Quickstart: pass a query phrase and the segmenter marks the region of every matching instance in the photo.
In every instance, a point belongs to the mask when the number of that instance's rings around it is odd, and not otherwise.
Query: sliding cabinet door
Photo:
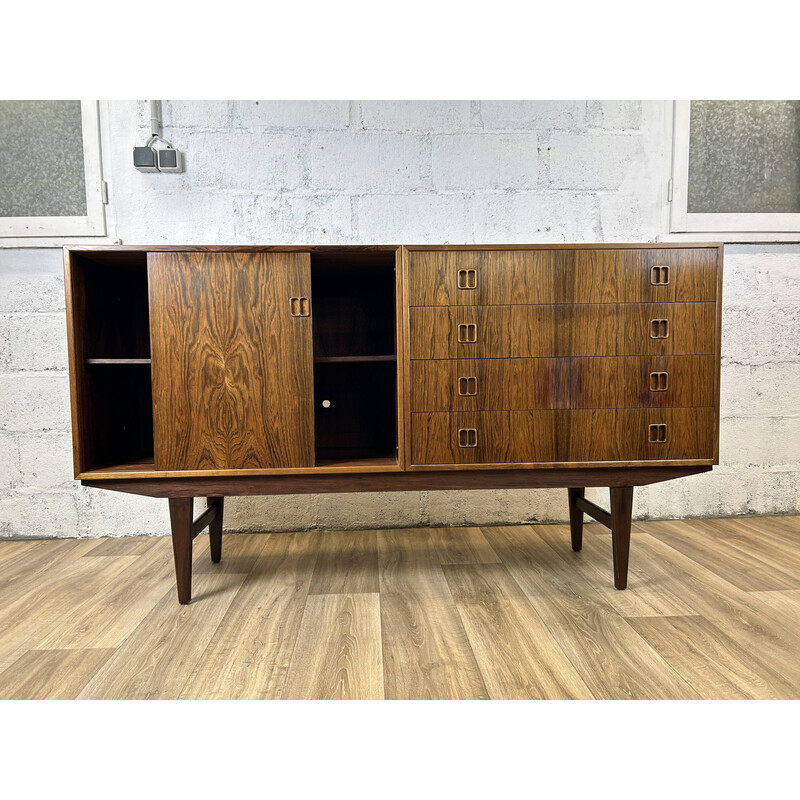
[[[149,254],[148,262],[156,470],[220,470],[314,466],[313,357],[310,306],[310,261],[308,253],[177,252]]]

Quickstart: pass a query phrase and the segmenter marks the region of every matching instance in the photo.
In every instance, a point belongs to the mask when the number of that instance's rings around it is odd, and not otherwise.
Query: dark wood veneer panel
[[[644,248],[638,249],[621,249],[443,250],[413,250],[409,252],[409,304],[413,306],[444,305],[472,305],[714,301],[716,293],[716,250],[707,248]],[[665,266],[669,268],[663,275],[669,281],[664,285],[652,285],[650,269],[654,266]]]
[[[412,463],[421,465],[556,462],[571,462],[711,459],[714,451],[714,408],[666,408],[662,409],[600,409],[413,413],[412,418]],[[476,447],[459,447],[459,429],[476,429],[477,443]],[[649,441],[651,424],[667,424],[666,442],[654,443]]]
[[[658,356],[551,358],[416,360],[411,363],[411,411],[503,410],[636,407],[713,406],[715,357],[710,356]],[[651,374],[655,373],[667,373],[667,390],[651,391]],[[459,394],[459,381],[462,391],[475,391],[473,395]],[[463,381],[473,379],[466,386]]]
[[[700,303],[537,305],[418,307],[410,307],[410,359],[422,359],[546,357],[713,354],[715,347],[715,303]],[[652,319],[666,319],[669,323],[669,336],[663,339],[650,338]],[[476,341],[471,343],[458,342],[459,325],[477,325]]]
[[[82,485],[156,497],[236,496],[241,495],[441,490],[543,488],[581,486],[630,486],[645,485],[711,471],[712,467],[707,465],[678,466],[596,467],[584,468],[437,470],[382,473],[325,474],[211,477],[103,480],[83,480]]]
[[[311,297],[309,254],[296,253],[184,253],[150,253],[149,275],[156,469],[230,469],[307,466],[314,464],[312,317],[290,316],[290,297]]]

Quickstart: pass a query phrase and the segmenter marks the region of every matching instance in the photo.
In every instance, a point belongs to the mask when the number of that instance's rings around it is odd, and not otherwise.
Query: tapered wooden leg
[[[192,558],[193,498],[169,498],[169,507],[176,578],[179,604],[189,604],[191,600]]]
[[[627,581],[631,529],[633,490],[633,486],[610,487],[611,519],[612,545],[613,556],[614,584],[617,589],[626,589]]]
[[[575,498],[579,497],[583,498],[585,493],[585,488],[568,488],[569,512],[572,550],[577,552],[582,549],[583,519],[583,511],[575,507]]]
[[[209,524],[209,532],[211,561],[218,564],[221,560],[222,550],[222,540],[223,520],[224,498],[215,496],[213,497],[207,497],[208,508],[216,506],[218,510],[217,517]]]

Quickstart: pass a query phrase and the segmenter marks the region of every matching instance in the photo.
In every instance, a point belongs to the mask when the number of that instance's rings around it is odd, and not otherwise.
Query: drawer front
[[[413,306],[584,303],[647,302],[711,302],[717,298],[716,248],[677,248],[538,250],[410,251],[408,255],[409,304]]]
[[[509,358],[644,355],[686,355],[713,354],[715,341],[715,303],[662,303],[654,304],[515,305],[480,307],[414,307],[410,309],[410,358],[415,359]]]
[[[417,360],[411,363],[411,408],[412,412],[592,408],[643,408],[710,406],[714,404],[714,356],[655,356],[649,357],[550,358]]]
[[[714,408],[672,408],[655,409],[530,410],[526,411],[438,412],[412,413],[412,464],[419,465],[526,463],[560,463],[634,461],[711,460],[714,456]]]

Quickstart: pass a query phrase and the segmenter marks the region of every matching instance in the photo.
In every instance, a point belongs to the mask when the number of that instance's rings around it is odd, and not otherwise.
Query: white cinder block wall
[[[663,103],[631,101],[459,102],[164,102],[165,135],[187,155],[184,175],[140,174],[131,167],[131,148],[145,139],[150,116],[145,101],[103,103],[105,166],[110,190],[109,225],[123,243],[227,244],[440,243],[653,241],[662,233],[665,186],[664,159],[670,148]],[[713,473],[637,490],[634,509],[637,518],[780,513],[798,513],[800,485],[800,245],[729,245],[726,250],[722,394],[721,465]],[[88,536],[167,532],[166,502],[83,488],[72,482],[61,253],[56,249],[1,249],[0,262],[0,535],[7,537]],[[566,519],[565,491],[444,492],[231,499],[226,509],[227,529],[275,530],[509,523]],[[593,499],[606,501],[600,490],[592,490]]]

